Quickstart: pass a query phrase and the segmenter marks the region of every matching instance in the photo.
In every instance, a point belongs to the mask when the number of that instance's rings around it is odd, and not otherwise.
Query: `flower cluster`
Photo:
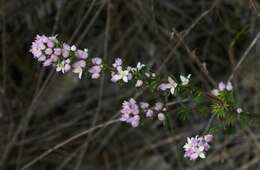
[[[163,105],[163,103],[159,102],[155,103],[155,106],[151,107],[150,107],[149,103],[145,102],[140,102],[139,104],[132,98],[127,101],[124,101],[122,105],[121,114],[120,120],[127,123],[131,124],[132,127],[137,127],[140,123],[141,117],[153,118],[156,114],[158,118],[158,120],[162,121],[165,120],[165,116],[163,112],[167,110],[166,109]]]
[[[139,125],[140,121],[140,112],[139,107],[135,100],[131,98],[129,101],[124,101],[122,105],[121,114],[122,112],[120,120],[124,122],[126,122],[132,125],[132,127],[137,127]]]
[[[150,107],[150,104],[146,102],[140,102],[140,106],[143,112],[144,112],[146,117],[148,118],[152,118],[157,115],[158,120],[162,121],[165,120],[165,116],[164,111],[165,113],[166,109],[163,104],[162,102],[156,102],[154,106]]]
[[[220,92],[227,90],[228,91],[232,91],[233,89],[232,83],[229,81],[229,83],[228,81],[226,85],[224,82],[220,82],[218,85],[218,89],[214,89],[210,92],[214,95],[217,96],[221,93]]]
[[[211,142],[213,138],[213,135],[209,134],[202,137],[197,136],[189,138],[187,138],[187,142],[183,147],[185,152],[184,157],[189,159],[190,160],[197,160],[195,159],[200,158],[204,159],[206,157],[205,152],[209,150],[210,146],[209,147],[209,142]]]
[[[111,76],[112,76],[111,81],[113,82],[117,82],[121,80],[126,83],[130,80],[132,79],[131,67],[128,67],[125,69],[124,70],[122,65],[123,63],[121,58],[116,58],[114,64],[113,63],[113,68],[116,70],[112,71]]]
[[[43,63],[43,66],[48,66],[52,65],[56,67],[56,71],[58,72],[62,72],[63,74],[69,71],[71,71],[77,74],[78,74],[79,78],[83,77],[82,76],[83,71],[86,66],[86,60],[88,57],[88,51],[87,49],[83,50],[77,49],[75,45],[71,46],[65,43],[62,43],[57,40],[56,36],[51,37],[37,35],[34,42],[32,44],[30,51],[33,55],[38,61]]]
[[[57,61],[58,57],[61,53],[61,51],[58,53],[56,48],[54,48],[57,41],[56,37],[47,37],[43,35],[44,36],[37,35],[34,42],[32,44],[32,48],[31,46],[30,52],[33,54],[34,58],[38,60],[38,61],[43,63],[43,66],[48,66]]]

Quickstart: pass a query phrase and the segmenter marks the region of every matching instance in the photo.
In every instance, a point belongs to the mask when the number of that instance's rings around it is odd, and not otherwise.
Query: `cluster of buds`
[[[132,127],[136,127],[140,124],[141,118],[141,117],[152,118],[156,116],[157,114],[158,120],[163,121],[165,120],[165,116],[164,111],[165,113],[166,109],[163,105],[163,103],[159,102],[155,103],[155,106],[151,107],[150,107],[149,103],[145,102],[140,102],[139,104],[132,98],[128,100],[123,102],[121,111],[121,115],[120,120],[127,123],[131,124]]]
[[[230,81],[225,84],[224,82],[220,82],[218,85],[218,89],[214,89],[210,92],[214,95],[217,96],[221,93],[219,92],[226,91],[232,91],[233,89],[232,83]]]

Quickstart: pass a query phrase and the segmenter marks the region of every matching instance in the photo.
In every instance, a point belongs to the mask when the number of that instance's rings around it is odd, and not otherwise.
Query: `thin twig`
[[[44,158],[51,153],[62,147],[71,142],[79,138],[88,134],[89,133],[101,128],[103,128],[112,124],[119,122],[119,120],[117,119],[115,120],[109,121],[105,123],[97,125],[98,126],[93,127],[71,137],[68,139],[56,145],[45,152],[43,153],[39,156],[34,159],[21,168],[21,170],[25,170],[27,169]]]

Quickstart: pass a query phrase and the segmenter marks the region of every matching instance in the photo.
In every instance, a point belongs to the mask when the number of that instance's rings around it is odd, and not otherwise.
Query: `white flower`
[[[77,49],[75,45],[72,45],[71,47],[71,51],[76,51]]]
[[[181,81],[183,86],[188,85],[190,80],[191,74],[190,74],[186,77],[185,77],[181,75],[180,76]]]
[[[194,149],[196,150],[194,152],[191,156],[193,159],[197,159],[199,157],[203,159],[206,158],[204,151],[204,149],[202,146]]]
[[[145,65],[140,63],[141,62],[138,62],[136,67],[135,68],[131,68],[131,71],[134,72],[142,70],[143,67],[145,67]]]
[[[174,94],[176,88],[178,84],[170,77],[168,77],[168,83],[163,83],[159,86],[159,90],[160,89],[164,91],[168,89],[170,89],[171,94]]]
[[[214,96],[218,96],[219,94],[219,90],[218,89],[213,89],[211,92]]]
[[[226,84],[226,88],[228,91],[232,91],[233,89],[232,83],[230,81]]]
[[[83,70],[81,67],[76,67],[78,68],[73,69],[73,72],[77,74],[78,74],[79,79],[81,79],[82,78]]]
[[[136,67],[139,72],[143,67],[145,67],[145,65],[140,63],[141,62],[138,62]]]
[[[165,119],[165,115],[163,113],[159,113],[158,116],[158,120],[160,121],[164,121]]]
[[[86,62],[83,60],[79,60],[81,61],[77,61],[77,62],[73,64],[73,69],[74,67],[73,72],[77,74],[78,74],[79,79],[81,79],[83,73],[83,69],[86,65]]]
[[[134,86],[139,87],[141,87],[143,85],[143,81],[141,80],[137,80],[136,85]]]
[[[238,113],[242,113],[243,112],[242,108],[237,108],[236,111]]]
[[[127,83],[129,79],[130,80],[132,79],[132,75],[129,70],[122,70],[122,67],[120,66],[117,67],[117,71],[118,73],[116,74],[112,73],[112,79],[110,79],[114,82],[117,82],[118,80],[122,80]]]
[[[149,73],[145,73],[145,76],[148,78],[150,78],[150,74]]]

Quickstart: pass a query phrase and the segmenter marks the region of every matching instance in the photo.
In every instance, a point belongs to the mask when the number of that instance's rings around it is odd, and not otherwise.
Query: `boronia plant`
[[[207,128],[204,135],[187,138],[187,142],[183,147],[185,152],[184,157],[190,160],[195,160],[198,158],[205,158],[210,146],[209,145],[213,138],[212,134],[218,130],[226,127],[226,126],[244,122],[249,122],[253,116],[241,108],[236,101],[233,94],[233,87],[231,82],[220,82],[217,88],[212,90],[211,92],[206,92],[195,86],[190,83],[192,75],[190,74],[186,76],[182,75],[178,78],[171,76],[162,77],[154,72],[144,64],[138,62],[135,67],[127,66],[121,58],[115,58],[114,62],[111,66],[98,57],[90,58],[87,49],[79,49],[74,45],[69,45],[57,39],[57,36],[53,36],[49,37],[44,35],[37,35],[34,42],[32,44],[30,51],[33,55],[35,59],[42,63],[43,67],[51,66],[55,67],[56,71],[65,74],[69,72],[74,72],[80,80],[82,76],[88,75],[92,79],[97,79],[101,77],[101,74],[107,73],[111,75],[111,81],[119,85],[128,84],[132,85],[139,89],[146,90],[152,94],[155,95],[157,100],[153,102],[147,101],[137,101],[133,98],[130,98],[122,102],[121,114],[119,120],[128,124],[134,128],[138,127],[146,119],[157,120],[162,122],[167,127],[172,116],[167,111],[167,103],[175,97],[187,98],[195,104],[198,111],[211,113],[211,118],[217,117],[220,121],[217,125]],[[187,114],[189,110],[188,106],[185,107],[181,106],[177,111]],[[195,108],[190,108],[191,110]]]

